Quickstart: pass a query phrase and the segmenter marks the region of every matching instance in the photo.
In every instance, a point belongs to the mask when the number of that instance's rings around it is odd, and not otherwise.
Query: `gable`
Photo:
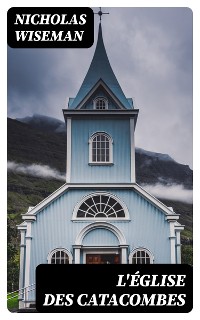
[[[109,100],[110,109],[127,109],[127,107],[123,104],[121,102],[118,96],[115,95],[101,78],[91,89],[87,94],[82,96],[82,98],[79,103],[77,105],[75,109],[93,109],[93,101],[97,96],[101,95],[107,99]],[[132,101],[131,101],[127,99],[127,101],[129,105],[129,109],[133,109]],[[69,109],[73,103],[73,99],[71,97],[68,105]]]
[[[118,102],[115,97],[108,92],[107,88],[101,84],[99,84],[99,85],[94,92],[89,95],[88,96],[87,100],[78,108],[83,109],[94,109],[95,100],[98,98],[102,98],[106,100],[108,105],[107,109],[112,109],[110,110],[118,109],[122,109],[122,107]]]
[[[110,188],[115,188],[119,190],[126,190],[126,189],[135,191],[137,193],[145,200],[150,203],[161,211],[166,216],[166,220],[175,221],[179,220],[179,215],[174,213],[174,212],[146,191],[139,186],[140,185],[135,184],[115,185],[117,184],[112,185],[112,184],[108,185],[108,184],[103,186],[95,185],[89,185],[80,187],[80,185],[73,185],[65,184],[49,196],[21,217],[26,221],[29,220],[35,221],[36,219],[37,214],[46,208],[69,190],[74,190],[80,189],[86,193],[89,189],[92,190],[97,190],[102,189],[104,190]],[[19,226],[22,226],[23,222],[22,224]]]

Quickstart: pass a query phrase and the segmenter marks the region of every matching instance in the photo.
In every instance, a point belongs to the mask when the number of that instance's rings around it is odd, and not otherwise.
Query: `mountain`
[[[136,162],[136,179],[139,184],[155,184],[157,183],[165,185],[176,184],[181,184],[187,189],[191,190],[193,187],[193,173],[189,166],[178,163],[169,156],[170,155],[147,151],[136,147],[136,154],[135,152]]]
[[[66,156],[66,132],[58,132],[57,129],[61,122],[58,119],[58,125],[56,125],[54,121],[53,126],[49,120],[45,122],[45,117],[42,117],[42,121],[36,121],[35,117],[32,122],[29,118],[29,123],[22,122],[8,118],[7,129],[8,133],[7,138],[8,160],[26,164],[38,163],[46,165],[55,168],[61,172],[65,172],[66,168],[65,162]]]
[[[64,122],[60,120],[50,117],[42,115],[34,114],[32,117],[18,118],[16,120],[30,125],[30,127],[35,128],[35,129],[50,132],[65,133],[66,131],[66,127]]]

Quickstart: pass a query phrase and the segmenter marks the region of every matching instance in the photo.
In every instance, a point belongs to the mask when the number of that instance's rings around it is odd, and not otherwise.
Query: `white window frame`
[[[77,221],[75,220],[82,221],[111,221],[109,220],[116,221],[130,221],[129,212],[127,207],[126,206],[117,196],[110,193],[99,191],[101,192],[95,192],[83,197],[81,201],[77,203],[74,209],[72,217],[72,221]],[[110,216],[104,217],[77,217],[77,213],[82,204],[87,200],[96,196],[100,196],[101,195],[106,196],[113,199],[118,203],[119,203],[123,210],[125,215],[124,217],[108,217]],[[94,205],[95,207],[95,202]]]
[[[100,110],[104,110],[108,109],[108,100],[104,97],[98,97],[94,99],[93,102],[93,109]],[[96,105],[98,104],[96,103],[100,102],[98,101],[103,102],[105,103],[105,107],[103,108],[101,108],[101,105],[100,107]]]
[[[151,251],[146,248],[142,247],[137,247],[139,248],[135,248],[134,251],[133,249],[129,255],[129,264],[132,264],[132,261],[133,255],[139,251],[144,251],[147,255],[148,253],[148,255],[150,259],[150,264],[153,264],[154,262],[154,257]]]
[[[70,251],[65,248],[56,248],[54,249],[50,252],[49,253],[47,257],[47,260],[48,264],[51,264],[52,257],[55,253],[59,251],[63,251],[64,253],[68,255],[69,263],[70,264],[72,264],[73,257]]]
[[[105,132],[96,132],[94,133],[93,133],[89,140],[89,164],[92,165],[113,165],[113,140],[110,135]],[[109,161],[94,161],[93,158],[93,149],[92,147],[94,140],[98,135],[104,135],[107,140],[108,138],[109,146]]]

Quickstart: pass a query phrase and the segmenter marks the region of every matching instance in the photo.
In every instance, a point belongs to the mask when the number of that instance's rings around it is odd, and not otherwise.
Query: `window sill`
[[[120,218],[122,217],[118,218],[103,218],[105,219],[101,218],[88,218],[85,217],[81,218],[72,218],[71,221],[74,222],[84,222],[82,221],[86,222],[90,221],[91,223],[91,221],[95,222],[99,221],[97,222],[105,222],[109,221],[118,222],[129,222],[132,220],[129,218]]]
[[[93,166],[112,166],[115,164],[112,162],[89,162],[88,165]]]

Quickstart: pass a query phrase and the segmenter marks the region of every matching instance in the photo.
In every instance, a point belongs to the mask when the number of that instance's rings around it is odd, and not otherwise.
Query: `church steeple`
[[[114,95],[119,101],[125,109],[133,109],[132,105],[129,101],[125,96],[111,67],[106,51],[103,40],[101,22],[99,24],[98,38],[96,48],[91,64],[83,82],[74,100],[70,102],[69,109],[76,109],[84,98],[88,95],[94,86],[101,80],[104,82]]]

